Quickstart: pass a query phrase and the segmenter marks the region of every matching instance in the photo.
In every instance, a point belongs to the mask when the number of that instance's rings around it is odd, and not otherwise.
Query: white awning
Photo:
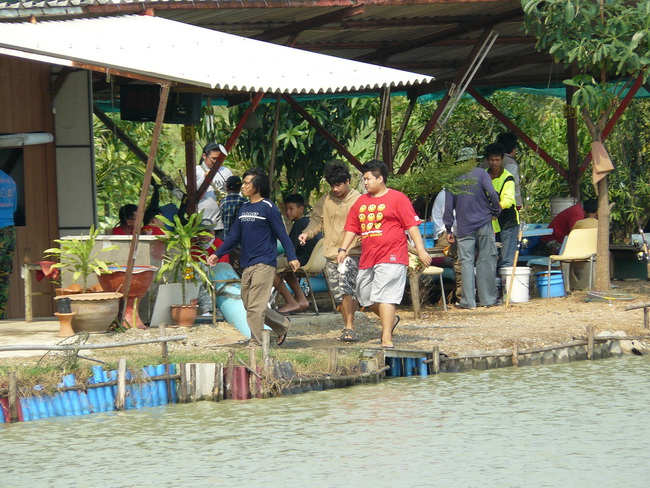
[[[61,65],[84,65],[133,73],[138,75],[227,91],[305,94],[352,92],[387,87],[401,88],[431,82],[432,77],[295,49],[223,33],[157,17],[130,15],[126,16],[29,23],[0,23],[0,53],[30,58]]]

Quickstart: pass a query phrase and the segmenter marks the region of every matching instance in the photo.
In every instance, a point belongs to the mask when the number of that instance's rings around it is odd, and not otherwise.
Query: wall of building
[[[23,262],[34,262],[41,259],[43,251],[51,246],[52,240],[57,237],[58,231],[55,154],[54,144],[50,143],[23,147],[24,169],[25,225],[17,227],[17,242],[10,285],[10,298],[7,314],[8,318],[24,317],[24,292],[20,269]],[[54,119],[51,106],[50,87],[51,70],[49,65],[7,56],[0,54],[0,133],[7,134],[29,132],[43,132],[54,133]],[[53,301],[50,295],[34,296],[33,306],[34,316],[51,316],[53,311]],[[46,281],[34,284],[34,291],[45,292],[51,291],[51,286]]]

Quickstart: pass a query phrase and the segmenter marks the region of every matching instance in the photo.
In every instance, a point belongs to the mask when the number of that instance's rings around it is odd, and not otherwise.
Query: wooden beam
[[[470,32],[478,30],[490,29],[495,25],[521,18],[523,14],[521,7],[517,7],[498,16],[483,16],[479,20],[447,29],[416,39],[404,42],[399,45],[384,48],[380,48],[377,52],[359,57],[356,60],[370,62],[380,58],[384,58],[423,47],[460,35],[466,35]]]
[[[136,214],[133,233],[128,255],[123,289],[121,291],[123,296],[128,297],[138,244],[141,231],[146,200],[153,170],[155,158],[157,151],[159,138],[162,130],[162,126],[170,90],[170,85],[166,84],[161,87],[160,99],[153,133],[144,176],[142,186],[138,208]],[[127,307],[128,300],[123,299],[123,305],[120,318],[125,319],[124,315]]]
[[[400,127],[394,142],[394,145],[392,151],[393,156],[397,153],[402,141],[404,135],[412,114],[414,108],[417,102],[417,98],[412,96],[409,100],[409,103],[407,107]]]
[[[362,166],[359,160],[342,144],[330,133],[315,119],[299,104],[289,94],[283,94],[282,97],[297,111],[307,120],[309,124],[313,126],[328,142],[356,168],[360,171]]]
[[[358,41],[356,42],[307,42],[299,43],[295,46],[300,49],[314,51],[349,50],[358,50],[379,49],[382,47],[396,47],[402,45],[403,41]],[[466,38],[462,39],[446,39],[438,41],[432,43],[433,46],[443,47],[448,46],[473,46],[476,42],[476,38]],[[533,44],[537,41],[535,37],[499,37],[495,42],[496,45],[525,44]]]
[[[535,152],[554,169],[561,176],[565,179],[569,178],[566,170],[553,158],[506,116],[501,112],[478,92],[471,86],[466,90],[479,103],[498,119],[502,123],[509,129],[530,148]]]
[[[480,53],[485,40],[491,36],[492,29],[485,29],[481,35],[477,40],[472,50],[468,56],[463,66],[457,72],[443,99],[439,102],[437,107],[418,138],[418,139],[409,152],[397,173],[400,174],[405,174],[413,163],[421,147],[426,141],[435,128],[440,117],[448,105],[452,98],[452,90],[456,89],[459,85],[464,84],[469,72],[473,65],[474,61]]]
[[[147,155],[114,121],[94,103],[93,106],[93,113],[127,148],[142,162],[146,164],[147,162]],[[153,171],[160,180],[164,182],[171,181],[171,178],[164,173],[161,169],[154,165]],[[173,189],[174,185],[173,184],[171,189]]]
[[[631,102],[636,94],[643,84],[643,73],[641,73],[630,88],[614,113],[604,128],[602,134],[603,141],[606,139],[615,126],[616,124]],[[586,169],[591,161],[592,157],[591,151],[585,156],[580,168],[581,175]]]
[[[289,36],[295,35],[308,30],[327,24],[364,13],[365,9],[364,4],[348,7],[324,14],[313,17],[302,21],[289,24],[285,26],[269,30],[251,37],[253,39],[265,41],[270,41]]]

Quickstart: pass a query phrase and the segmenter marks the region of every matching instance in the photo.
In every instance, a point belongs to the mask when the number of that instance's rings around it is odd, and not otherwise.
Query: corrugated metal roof
[[[52,63],[65,64],[61,59],[157,78],[226,91],[302,94],[333,93],[373,90],[386,86],[401,88],[430,82],[432,77],[290,48],[223,33],[157,17],[130,15],[126,16],[33,23],[0,23],[0,47],[12,50],[60,59]]]

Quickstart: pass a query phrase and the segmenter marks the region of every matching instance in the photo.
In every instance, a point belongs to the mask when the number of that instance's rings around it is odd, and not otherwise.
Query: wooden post
[[[225,395],[227,399],[233,399],[233,388],[234,366],[234,351],[230,351],[229,354],[227,364],[226,382],[225,389]]]
[[[168,346],[167,342],[161,342],[161,348],[163,363],[165,366],[165,374],[168,375],[170,374],[170,364],[169,359]],[[171,380],[165,380],[166,385],[167,397],[167,402],[171,404],[173,400],[172,395]],[[162,339],[166,336],[166,327],[164,323],[160,323],[159,326],[159,334]]]
[[[219,363],[215,365],[215,376],[214,381],[213,400],[215,401],[219,401],[223,399],[223,392],[224,394],[223,387],[224,382],[223,379],[223,363]]]
[[[335,374],[337,371],[338,352],[338,348],[332,348],[331,350],[330,348],[329,365],[329,371],[330,371]]]
[[[126,375],[127,363],[126,358],[122,357],[118,359],[117,380],[117,394],[115,400],[115,406],[118,411],[123,411],[127,408],[125,407],[126,393]]]
[[[195,363],[190,363],[190,368],[189,397],[189,401],[193,403],[197,402],[197,391],[196,372],[197,368]]]
[[[250,387],[251,398],[256,398],[258,393],[258,378],[254,373],[249,376],[249,389]],[[257,348],[250,348],[249,351],[249,369],[253,372],[257,372]]]
[[[433,348],[432,354],[432,358],[431,369],[432,374],[439,374],[440,370],[440,355],[439,346],[435,345]]]
[[[518,341],[514,339],[513,343],[512,354],[512,365],[514,366],[518,366]]]
[[[649,327],[650,329],[650,316],[648,307],[644,307],[644,328],[648,329]]]
[[[23,265],[24,288],[25,308],[25,322],[30,324],[33,320],[32,303],[32,283],[31,272],[27,263]],[[26,254],[24,258],[28,259],[28,254]]]
[[[179,363],[179,371],[180,379],[179,377],[178,400],[179,403],[188,403],[187,384],[187,380],[186,363]]]
[[[9,390],[8,394],[9,412],[9,420],[11,423],[18,422],[18,410],[17,381],[15,372],[8,373],[9,377]]]
[[[263,367],[266,371],[270,369],[270,360],[269,356],[270,344],[270,337],[271,331],[267,330],[262,330],[262,347]]]
[[[595,329],[594,326],[588,326],[587,329],[587,359],[589,360],[593,360],[594,350]]]

